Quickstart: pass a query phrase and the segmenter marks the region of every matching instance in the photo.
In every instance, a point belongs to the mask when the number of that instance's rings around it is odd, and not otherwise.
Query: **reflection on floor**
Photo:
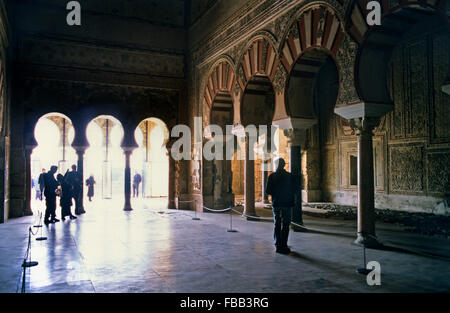
[[[431,292],[450,291],[450,245],[448,239],[406,233],[394,225],[382,224],[377,226],[379,239],[389,246],[403,249],[366,250],[367,261],[378,261],[381,266],[381,286],[368,286],[366,277],[356,273],[356,269],[363,266],[363,249],[351,244],[355,237],[355,222],[338,220],[305,217],[305,223],[312,231],[304,233],[290,233],[289,244],[293,252],[289,256],[274,253],[271,222],[248,221],[236,214],[232,216],[232,225],[238,232],[226,232],[230,225],[230,215],[226,213],[196,213],[200,220],[193,220],[194,212],[166,209],[168,199],[132,199],[133,211],[124,213],[122,201],[96,199],[92,202],[86,201],[86,213],[75,220],[68,220],[40,228],[30,228],[37,234],[31,237],[31,259],[40,263],[26,270],[25,292],[227,292],[294,292]],[[21,292],[22,264],[27,247],[29,227],[37,224],[39,213],[33,216],[15,219],[0,225],[0,253],[2,260],[0,267],[0,292]],[[270,215],[270,211],[264,208],[257,208],[261,215]],[[41,203],[33,202],[33,211],[37,212]],[[36,241],[39,236],[49,237],[44,241]]]

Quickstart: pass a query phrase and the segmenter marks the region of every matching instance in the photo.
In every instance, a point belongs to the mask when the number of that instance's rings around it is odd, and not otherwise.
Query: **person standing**
[[[272,196],[272,206],[274,218],[274,240],[277,253],[288,254],[291,252],[287,244],[289,233],[289,228],[292,217],[292,210],[295,204],[295,191],[301,185],[297,181],[294,175],[284,170],[285,164],[284,159],[280,158],[275,161],[276,171],[269,176],[267,182],[266,193]]]
[[[46,172],[45,168],[43,168],[41,174],[39,176],[38,181],[40,193],[39,197],[42,202],[43,198],[42,196],[44,192],[45,184],[44,180],[44,176]]]
[[[72,187],[70,183],[68,183],[66,179],[67,173],[64,177],[61,173],[57,175],[57,180],[61,188],[60,192],[60,196],[61,216],[63,221],[64,221],[66,216],[69,216],[71,220],[72,219],[76,219],[77,217],[73,215],[72,215],[71,211],[72,201]]]
[[[45,187],[44,192],[46,203],[46,208],[45,213],[44,222],[47,226],[50,223],[60,222],[56,217],[56,200],[58,184],[54,176],[57,170],[57,166],[51,166],[50,171],[44,174],[43,178]]]
[[[68,182],[72,185],[72,192],[71,199],[72,197],[75,201],[75,214],[82,214],[86,212],[79,207],[81,207],[82,187],[82,180],[78,171],[76,165],[72,165],[72,171],[71,171],[66,174],[66,178]]]
[[[86,181],[86,186],[88,186],[88,191],[87,195],[89,199],[89,201],[93,201],[91,199],[94,195],[94,186],[96,182],[95,181],[93,175],[91,175]]]
[[[138,173],[136,173],[133,178],[133,197],[139,197],[139,186],[142,180],[142,178],[140,174]]]

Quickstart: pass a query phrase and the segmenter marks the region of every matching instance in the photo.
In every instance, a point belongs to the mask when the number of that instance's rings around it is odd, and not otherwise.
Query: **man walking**
[[[275,161],[276,171],[269,176],[266,189],[266,193],[272,196],[272,206],[274,217],[274,240],[277,253],[288,254],[291,252],[287,244],[289,232],[289,228],[292,217],[292,212],[295,202],[295,192],[299,185],[294,175],[284,170],[285,164],[284,159],[280,158]]]
[[[136,173],[133,178],[133,197],[139,197],[139,186],[142,180],[142,178],[140,174],[138,173]]]
[[[57,170],[57,166],[51,166],[50,171],[44,174],[43,178],[45,186],[44,193],[46,201],[46,207],[44,221],[45,225],[48,225],[49,223],[60,222],[56,217],[56,195],[57,197],[56,191],[58,187],[58,183],[54,176]]]

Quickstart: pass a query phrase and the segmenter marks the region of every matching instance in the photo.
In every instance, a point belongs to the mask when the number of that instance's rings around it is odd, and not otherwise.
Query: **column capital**
[[[349,122],[350,126],[353,130],[357,136],[365,135],[369,135],[372,136],[373,134],[373,130],[379,125],[380,119],[381,118],[373,117],[361,117],[363,118],[358,118],[350,119]]]
[[[291,146],[304,146],[306,143],[306,129],[298,129],[295,128],[291,129],[285,129],[283,132],[285,136],[286,136],[288,140],[288,144]]]

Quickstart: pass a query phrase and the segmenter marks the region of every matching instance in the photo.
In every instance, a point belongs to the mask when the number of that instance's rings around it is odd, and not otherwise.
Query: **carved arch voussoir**
[[[277,46],[275,38],[271,33],[263,30],[255,33],[249,38],[247,46],[246,44],[240,52],[239,62],[236,64],[237,84],[238,90],[235,91],[235,94],[245,90],[247,84],[252,77],[258,74],[267,76],[271,82],[273,82],[279,62],[279,56],[276,48]]]
[[[289,73],[299,57],[307,50],[313,48],[319,48],[328,51],[331,55],[335,56],[340,47],[345,34],[343,25],[340,17],[336,10],[327,4],[321,3],[313,3],[301,8],[298,14],[295,15],[295,18],[285,36],[280,49],[281,63]]]
[[[218,93],[227,93],[231,96],[233,92],[236,80],[236,75],[235,66],[233,60],[228,56],[224,55],[219,58],[210,68],[205,80],[203,81],[202,86],[203,94],[202,101],[204,100],[211,109],[215,98]]]

